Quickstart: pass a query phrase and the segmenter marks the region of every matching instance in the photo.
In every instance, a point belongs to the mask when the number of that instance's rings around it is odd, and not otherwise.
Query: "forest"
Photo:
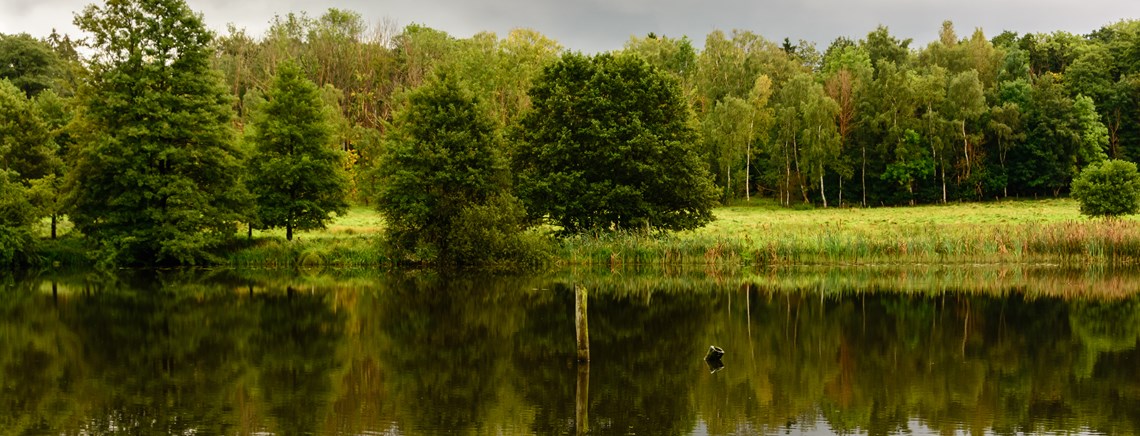
[[[701,132],[697,147],[721,190],[722,201],[758,196],[779,198],[784,204],[811,203],[820,206],[858,205],[875,206],[1063,195],[1082,166],[1103,156],[1131,160],[1136,157],[1140,114],[1140,22],[1121,21],[1080,36],[1064,32],[1019,35],[1008,30],[989,39],[980,28],[962,38],[950,22],[943,23],[939,39],[922,48],[880,26],[859,39],[839,38],[823,49],[810,42],[773,41],[751,31],[711,32],[701,48],[687,37],[673,38],[655,34],[631,37],[622,51],[635,54],[677,78]],[[459,72],[502,126],[513,126],[530,105],[527,92],[536,76],[566,48],[536,31],[520,28],[503,37],[485,32],[463,40],[418,24],[398,29],[369,25],[358,13],[332,9],[317,19],[290,14],[276,19],[268,33],[257,38],[235,28],[215,41],[213,65],[224,73],[240,119],[254,105],[281,60],[299,59],[308,77],[322,87],[328,102],[337,104],[340,141],[358,169],[370,166],[403,90],[417,88],[434,69],[449,68]],[[372,186],[364,171],[355,171],[354,194],[366,202]]]
[[[208,258],[203,241],[179,236],[202,231],[233,235],[233,223],[292,229],[320,228],[329,214],[344,210],[349,203],[373,206],[384,197],[384,157],[400,140],[400,114],[423,86],[446,71],[496,132],[489,146],[506,160],[525,153],[535,83],[551,65],[574,53],[538,31],[520,28],[502,36],[487,32],[461,39],[419,23],[400,27],[387,20],[375,22],[353,11],[330,9],[318,17],[296,14],[277,15],[263,36],[232,27],[217,35],[205,29],[202,18],[177,1],[141,1],[174,9],[197,26],[177,36],[179,45],[132,46],[107,28],[160,32],[159,22],[115,8],[132,2],[113,2],[76,13],[76,23],[91,35],[0,35],[0,193],[0,263],[13,263],[30,235],[12,230],[34,220],[51,220],[53,238],[57,219],[68,216],[84,234],[103,240],[100,250],[111,258],[156,255],[177,264]],[[687,115],[675,128],[696,133],[681,136],[696,153],[721,205],[763,196],[793,207],[873,207],[1067,195],[1072,180],[1086,165],[1109,158],[1136,161],[1140,151],[1140,21],[1123,20],[1080,35],[1064,32],[1021,34],[1008,30],[988,38],[981,28],[961,37],[950,21],[943,23],[938,39],[921,48],[881,26],[860,37],[839,38],[823,47],[808,41],[770,40],[751,30],[713,31],[700,44],[685,36],[633,35],[616,56],[640,58],[680,91]],[[302,159],[272,148],[279,115],[296,111],[272,107],[296,93],[296,107],[325,106],[310,115],[323,121],[305,133],[341,157],[316,150]],[[343,166],[318,184],[331,194],[309,199],[274,191],[273,175],[301,171],[310,159]],[[126,199],[132,212],[158,204],[171,215],[146,224],[146,213],[117,218],[104,199],[135,182],[156,193]],[[150,153],[136,180],[104,178],[107,168],[124,169],[134,153]],[[141,85],[179,89],[177,103],[160,93],[149,101],[137,97]],[[221,129],[180,123],[179,113],[194,113],[225,124]],[[254,199],[272,212],[252,217],[233,212]],[[171,142],[201,144],[203,152],[162,149]],[[232,208],[184,194],[190,185]],[[141,123],[110,141],[105,131],[135,122]],[[174,241],[136,247],[137,240]],[[291,206],[265,206],[284,197]]]

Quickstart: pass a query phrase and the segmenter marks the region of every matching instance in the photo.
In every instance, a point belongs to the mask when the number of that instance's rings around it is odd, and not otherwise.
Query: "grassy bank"
[[[895,208],[790,210],[765,201],[720,208],[715,211],[717,220],[705,228],[658,238],[634,234],[625,234],[570,238],[561,245],[558,258],[566,264],[618,265],[627,264],[731,264],[756,265],[825,264],[918,263],[1133,263],[1140,260],[1140,227],[1134,219],[1109,221],[1088,219],[1079,215],[1077,202],[1070,200],[1043,200],[960,204]]]
[[[714,265],[720,267],[779,265],[1003,263],[1113,264],[1140,263],[1140,222],[1133,218],[1111,221],[1093,220],[1080,216],[1075,200],[1045,200],[958,204],[896,208],[791,210],[763,200],[715,209],[716,220],[705,228],[658,237],[629,233],[576,236],[559,241],[554,262],[560,266],[583,265],[618,267],[641,265]],[[383,229],[383,218],[369,207],[354,207],[344,216],[335,220],[326,230],[296,233],[294,241],[285,241],[283,230],[255,231],[251,240],[244,239],[225,253],[225,263],[234,267],[374,266],[391,264],[377,240]],[[80,256],[73,244],[50,244],[45,245],[50,258],[74,259]]]
[[[352,267],[377,266],[389,263],[389,258],[378,243],[378,238],[383,230],[383,218],[374,209],[364,206],[356,206],[349,209],[348,213],[336,219],[324,230],[301,232],[295,232],[293,241],[285,240],[285,229],[255,230],[252,235],[252,239],[242,242],[225,256],[227,265],[234,267],[264,267],[268,268],[328,266],[335,267]]]

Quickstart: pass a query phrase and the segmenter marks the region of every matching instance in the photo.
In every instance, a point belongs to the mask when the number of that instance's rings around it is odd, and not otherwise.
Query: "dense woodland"
[[[700,126],[699,149],[725,198],[774,197],[787,204],[810,202],[818,206],[855,205],[888,205],[1063,195],[1080,167],[1103,156],[1133,160],[1140,154],[1140,22],[1122,21],[1080,36],[1064,32],[1019,35],[1008,31],[989,38],[979,29],[963,37],[946,21],[937,40],[921,48],[881,27],[858,39],[840,38],[823,48],[808,42],[773,41],[751,31],[714,32],[706,36],[702,50],[689,39],[651,35],[630,38],[624,48],[677,77]],[[520,28],[503,37],[486,32],[463,40],[417,24],[398,30],[389,25],[373,26],[355,12],[332,10],[316,19],[293,15],[276,18],[267,34],[257,38],[235,29],[217,39],[214,66],[223,72],[243,120],[282,59],[300,59],[310,79],[324,87],[328,100],[339,105],[340,136],[357,169],[370,166],[402,91],[416,87],[433,71],[444,67],[458,71],[502,126],[514,126],[529,106],[528,87],[545,66],[556,60],[565,47],[535,31]],[[374,188],[364,171],[357,170],[354,184],[357,195]]]
[[[488,32],[461,39],[417,23],[400,28],[389,21],[372,22],[355,12],[332,9],[317,18],[294,14],[275,17],[265,35],[251,35],[239,28],[212,36],[191,12],[188,19],[201,29],[175,35],[179,46],[130,45],[107,28],[139,29],[140,34],[172,31],[120,7],[131,2],[111,2],[103,9],[88,6],[75,20],[89,34],[78,37],[55,34],[41,40],[25,35],[0,35],[0,181],[0,191],[23,193],[0,200],[5,227],[42,219],[69,215],[83,233],[120,232],[114,241],[153,240],[203,229],[223,233],[234,222],[303,229],[323,226],[328,212],[343,210],[345,200],[372,205],[383,190],[380,165],[410,95],[443,72],[459,79],[457,84],[498,132],[492,144],[505,162],[516,160],[526,141],[533,86],[546,68],[564,58],[568,49],[537,31],[519,28],[502,37]],[[618,56],[634,55],[676,80],[691,119],[683,128],[709,174],[722,202],[766,196],[789,206],[808,204],[819,207],[899,205],[1065,195],[1074,176],[1087,164],[1109,158],[1140,160],[1140,21],[1119,21],[1081,36],[1064,32],[1022,35],[1008,31],[989,38],[979,28],[963,38],[949,21],[943,24],[938,39],[922,48],[880,26],[861,38],[839,38],[823,48],[811,42],[773,41],[751,31],[711,32],[700,49],[692,40],[653,34],[631,38]],[[99,179],[108,168],[126,168],[112,157],[153,152],[140,174],[184,174],[183,179],[138,178],[156,192],[177,191],[180,186],[214,186],[208,195],[233,205],[278,196],[273,182],[251,179],[285,171],[259,161],[294,157],[274,151],[256,126],[274,122],[265,106],[284,65],[317,86],[293,104],[325,104],[330,110],[314,112],[331,148],[343,151],[343,181],[320,182],[344,192],[302,209],[322,216],[277,210],[275,218],[230,216],[233,207],[203,212],[201,198],[161,197],[162,209],[179,211],[147,224],[158,233],[139,234],[135,216],[118,220],[82,213],[109,196],[99,185],[124,185],[124,180]],[[198,241],[181,241],[194,247],[103,245],[103,252],[165,253],[179,264],[202,257]],[[199,167],[169,167],[177,159],[199,161],[196,154],[161,148],[172,140],[198,144],[218,162]],[[170,132],[164,126],[179,125],[178,110],[225,122],[225,127]],[[176,91],[177,102],[161,93],[139,105],[139,86]],[[186,5],[179,2],[154,1],[155,17]],[[172,118],[124,131],[122,125],[171,114]],[[4,229],[0,238],[10,242],[23,236]],[[209,105],[218,102],[233,109],[229,115]],[[135,206],[144,210],[155,199],[141,198]]]

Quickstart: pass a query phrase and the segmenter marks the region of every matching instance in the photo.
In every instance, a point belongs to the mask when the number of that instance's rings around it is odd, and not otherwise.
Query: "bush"
[[[1080,202],[1081,214],[1094,217],[1113,217],[1138,213],[1140,209],[1140,173],[1134,163],[1121,160],[1109,160],[1088,165],[1072,183],[1072,196]]]
[[[451,234],[466,234],[453,229],[459,216],[474,205],[489,204],[493,197],[508,190],[510,179],[501,152],[503,145],[496,121],[490,117],[479,99],[455,74],[441,74],[409,94],[407,104],[396,111],[377,173],[381,179],[376,204],[386,220],[386,249],[394,256],[405,261],[475,264],[480,262],[463,258],[464,253],[486,254],[477,249],[461,249],[463,253],[452,250]]]
[[[443,261],[456,266],[479,266],[484,268],[513,267],[538,267],[548,262],[552,256],[552,244],[542,235],[535,230],[525,231],[526,211],[518,199],[508,194],[503,194],[492,197],[485,204],[473,204],[466,207],[454,218],[448,237],[450,249]]]

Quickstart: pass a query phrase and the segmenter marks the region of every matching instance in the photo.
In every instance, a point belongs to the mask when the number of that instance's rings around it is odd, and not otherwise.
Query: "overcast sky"
[[[934,39],[943,20],[952,20],[960,37],[967,36],[980,26],[989,38],[1007,29],[1020,33],[1064,31],[1084,34],[1112,22],[1140,17],[1140,1],[1130,0],[713,0],[700,1],[678,0],[322,0],[187,0],[191,8],[203,14],[208,26],[222,32],[229,22],[248,30],[251,35],[262,35],[274,15],[303,11],[315,17],[332,7],[360,12],[369,23],[387,20],[401,26],[414,22],[445,31],[457,37],[467,37],[480,31],[492,31],[502,35],[514,27],[533,28],[573,50],[592,52],[620,49],[632,34],[642,36],[650,32],[675,37],[687,34],[699,47],[710,30],[748,29],[774,41],[803,39],[817,43],[821,51],[838,35],[859,39],[880,24],[888,26],[894,36],[916,39],[916,47]],[[79,33],[72,23],[73,14],[91,1],[84,0],[0,0],[0,33],[29,33],[35,36],[47,36],[53,27],[72,35]]]

